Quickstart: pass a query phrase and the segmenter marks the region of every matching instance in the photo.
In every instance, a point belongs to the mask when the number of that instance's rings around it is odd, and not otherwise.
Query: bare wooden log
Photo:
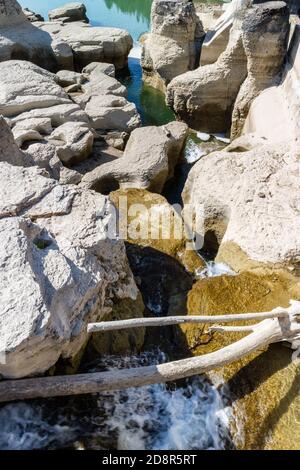
[[[41,397],[49,397],[97,393],[105,391],[111,391],[177,380],[207,372],[213,369],[219,368],[244,357],[260,348],[289,337],[290,341],[300,333],[300,324],[289,317],[264,320],[257,325],[252,333],[240,340],[215,352],[210,353],[203,356],[190,358],[158,365],[136,368],[96,373],[82,374],[71,376],[59,376],[6,381],[0,382],[0,402],[23,400]]]
[[[255,325],[251,326],[228,326],[214,325],[207,330],[210,332],[246,332],[248,333],[254,331],[255,327]]]
[[[168,326],[172,325],[188,323],[198,323],[203,324],[221,322],[219,323],[242,321],[259,320],[287,317],[289,314],[286,309],[276,309],[269,312],[251,313],[231,314],[225,315],[195,316],[190,315],[186,316],[153,317],[145,318],[138,318],[123,320],[113,321],[94,323],[90,323],[87,328],[88,333],[98,332],[120,330],[129,328],[148,327]]]

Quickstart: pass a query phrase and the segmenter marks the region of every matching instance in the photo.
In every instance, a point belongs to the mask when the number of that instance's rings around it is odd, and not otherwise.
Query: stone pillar
[[[201,41],[204,35],[202,24],[197,16],[193,2],[190,0],[154,0],[152,7],[151,18],[151,33],[145,37],[142,58],[142,64],[145,80],[153,86],[163,89],[174,77],[187,71],[192,70],[198,65],[199,59]]]

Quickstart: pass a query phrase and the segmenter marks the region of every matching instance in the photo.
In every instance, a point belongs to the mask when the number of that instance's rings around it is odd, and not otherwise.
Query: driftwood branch
[[[23,400],[41,397],[49,397],[97,393],[105,391],[111,391],[177,380],[206,372],[221,367],[238,360],[250,354],[260,348],[287,338],[291,341],[300,334],[300,325],[295,317],[289,315],[288,317],[263,320],[255,326],[254,331],[242,339],[220,350],[199,357],[195,357],[163,364],[144,367],[69,376],[59,376],[6,381],[0,382],[0,402]]]
[[[88,325],[88,333],[98,332],[120,330],[130,328],[149,327],[167,326],[188,323],[196,323],[203,324],[220,322],[220,323],[244,321],[270,319],[287,317],[289,314],[287,309],[276,309],[269,312],[236,314],[221,315],[199,316],[177,316],[161,317],[137,318],[124,320],[103,322],[97,323],[92,323]]]
[[[251,326],[228,326],[214,325],[207,330],[210,332],[246,332],[248,333],[254,331],[255,327],[255,325]]]

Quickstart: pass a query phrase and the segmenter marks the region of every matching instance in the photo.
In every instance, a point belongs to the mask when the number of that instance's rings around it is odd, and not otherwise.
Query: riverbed
[[[60,448],[91,449],[128,449],[181,450],[226,449],[234,447],[230,430],[234,415],[228,400],[227,392],[218,376],[208,378],[201,376],[184,381],[179,384],[161,384],[118,392],[84,397],[42,400],[36,400],[30,403],[18,403],[5,406],[0,409],[0,449],[56,449]],[[128,89],[128,99],[135,103],[142,118],[143,125],[162,125],[175,119],[172,111],[166,106],[163,94],[143,83],[139,57],[139,37],[149,30],[152,0],[86,0],[87,14],[93,26],[113,26],[127,29],[134,39],[135,47],[129,59],[129,68],[118,77]],[[115,368],[137,367],[169,361],[168,344],[160,344],[145,351],[139,356],[126,357],[110,356],[99,359],[96,363],[84,365],[84,371],[97,371]],[[175,180],[166,189],[165,194],[170,202],[179,202],[178,198],[188,172],[192,164],[206,152],[201,147],[201,138],[194,133],[188,143],[186,153],[187,161],[178,172]],[[41,2],[37,0],[25,0],[19,3],[42,15],[47,19],[48,10],[62,5],[62,0],[52,0],[48,2]],[[224,267],[209,264],[202,274],[203,278],[224,273]],[[212,139],[209,144],[202,145],[214,145]]]

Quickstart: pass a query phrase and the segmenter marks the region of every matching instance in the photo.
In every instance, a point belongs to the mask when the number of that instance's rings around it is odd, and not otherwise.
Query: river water
[[[162,384],[119,392],[84,397],[53,399],[42,401],[38,400],[27,403],[10,404],[0,408],[0,449],[56,449],[60,448],[99,449],[196,450],[233,448],[230,433],[230,423],[233,418],[233,411],[228,405],[227,392],[217,376],[209,380],[205,376],[193,378],[177,384],[166,385]],[[152,0],[85,0],[88,16],[92,25],[122,27],[129,31],[137,46],[140,35],[149,30]],[[143,84],[140,63],[135,53],[129,59],[129,71],[120,78],[128,89],[128,100],[135,102],[142,117],[143,125],[161,125],[174,119],[174,114],[166,107],[163,94]],[[145,351],[142,355],[128,358],[111,356],[100,360],[85,370],[96,371],[115,368],[136,367],[164,362],[168,360],[165,350]],[[63,5],[63,0],[52,0],[44,3],[39,0],[22,0],[21,5],[47,17],[48,10]],[[195,134],[187,145],[187,166],[192,164],[204,153],[199,146],[200,141]],[[226,267],[214,265],[210,263],[199,277],[204,277],[227,273]],[[170,201],[177,202],[178,193],[172,187],[167,189]],[[183,166],[182,175],[178,177],[177,185],[183,185],[188,169]]]

